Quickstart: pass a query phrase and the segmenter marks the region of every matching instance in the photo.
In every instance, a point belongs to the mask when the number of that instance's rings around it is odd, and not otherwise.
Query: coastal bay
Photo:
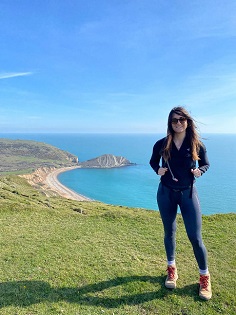
[[[31,185],[44,190],[45,193],[50,195],[53,192],[60,196],[70,199],[80,201],[91,201],[92,199],[78,193],[64,185],[58,180],[58,176],[62,173],[70,171],[81,168],[87,168],[104,169],[117,168],[121,167],[135,165],[123,157],[119,156],[115,156],[110,154],[105,154],[98,157],[84,162],[74,166],[65,166],[60,168],[52,167],[49,168],[45,167],[38,168],[37,170],[30,174],[22,175],[22,177],[26,178]]]

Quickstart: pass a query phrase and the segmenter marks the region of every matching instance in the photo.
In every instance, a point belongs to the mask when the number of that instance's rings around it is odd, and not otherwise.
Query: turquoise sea
[[[77,169],[60,174],[58,178],[64,185],[81,194],[106,203],[111,204],[157,210],[156,199],[156,192],[159,181],[159,177],[152,170],[149,165],[149,161],[154,143],[165,134],[0,134],[1,138],[34,140],[48,143],[62,149],[70,152],[78,156],[79,160],[84,161],[105,154],[112,154],[125,157],[138,165],[128,167],[109,169]],[[223,213],[236,212],[236,164],[235,160],[236,152],[236,134],[209,134],[202,135],[204,144],[206,145],[211,166],[206,174],[198,179],[196,183],[201,203],[202,213],[207,215],[219,213]]]

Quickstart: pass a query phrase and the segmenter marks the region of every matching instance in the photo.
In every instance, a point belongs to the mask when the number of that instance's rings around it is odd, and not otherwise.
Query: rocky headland
[[[82,162],[78,163],[79,167],[84,168],[116,168],[118,167],[131,166],[136,164],[129,161],[129,160],[121,156],[117,156],[110,154],[105,154],[103,155],[98,157]]]

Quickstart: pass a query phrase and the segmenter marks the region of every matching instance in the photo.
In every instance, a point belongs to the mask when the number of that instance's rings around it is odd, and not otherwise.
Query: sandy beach
[[[88,201],[92,199],[90,199],[80,194],[79,194],[68,188],[59,182],[58,178],[57,178],[60,173],[74,169],[79,168],[77,167],[67,167],[63,168],[57,169],[49,173],[46,177],[45,182],[52,190],[56,191],[59,195],[68,199],[76,200],[81,201]]]
[[[26,178],[29,183],[34,187],[42,189],[45,193],[45,194],[51,196],[53,192],[54,194],[52,195],[58,195],[65,198],[80,201],[91,201],[91,199],[87,197],[77,193],[60,183],[58,179],[58,175],[63,172],[69,171],[80,167],[76,166],[75,167],[53,168],[41,168],[37,169],[34,173],[25,175],[19,175],[22,177]]]

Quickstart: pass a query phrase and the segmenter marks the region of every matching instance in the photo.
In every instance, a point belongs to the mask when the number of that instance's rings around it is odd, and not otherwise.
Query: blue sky
[[[131,132],[148,132],[158,133],[166,131],[167,116],[172,107],[179,105],[185,106],[195,118],[202,133],[236,133],[236,1],[202,0],[179,0],[174,1],[162,0],[49,0],[45,1],[35,0],[1,0],[0,5],[1,46],[0,63],[0,132]]]

